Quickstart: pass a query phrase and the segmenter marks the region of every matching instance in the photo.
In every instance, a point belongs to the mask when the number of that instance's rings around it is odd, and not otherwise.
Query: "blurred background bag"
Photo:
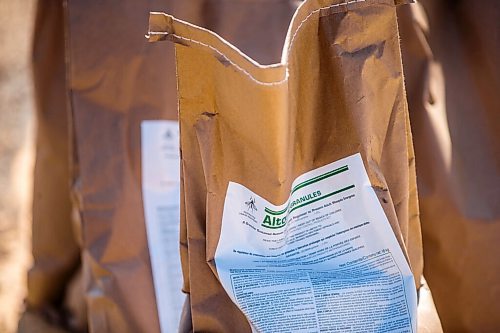
[[[500,267],[498,256],[498,246],[500,239],[500,67],[498,62],[500,58],[500,2],[493,0],[467,1],[422,0],[419,4],[400,8],[403,60],[411,121],[415,142],[417,174],[422,224],[426,278],[433,293],[436,306],[446,332],[498,332],[500,328]]]
[[[169,1],[113,1],[109,2],[69,0],[67,4],[67,67],[71,109],[72,157],[75,167],[72,175],[72,192],[81,223],[83,270],[87,282],[86,291],[89,330],[93,332],[159,332],[159,326],[144,219],[141,182],[141,124],[142,120],[177,119],[177,110],[175,98],[175,74],[173,66],[173,49],[167,45],[147,47],[144,35],[147,24],[147,13],[154,8],[170,10]]]

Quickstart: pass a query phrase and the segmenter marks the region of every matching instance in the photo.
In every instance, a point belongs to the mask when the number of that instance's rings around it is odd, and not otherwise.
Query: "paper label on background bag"
[[[289,198],[283,205],[276,206],[242,185],[230,182],[225,200],[221,234],[215,257],[215,262],[221,283],[233,301],[246,316],[254,332],[416,332],[417,301],[415,284],[411,271],[369,180],[360,155],[356,154],[301,175],[293,182]]]
[[[141,122],[142,178],[143,201],[149,250],[151,261],[161,332],[177,332],[184,298],[181,291],[182,285],[182,276],[179,249],[180,215],[180,180],[179,133],[177,121],[156,120]]]

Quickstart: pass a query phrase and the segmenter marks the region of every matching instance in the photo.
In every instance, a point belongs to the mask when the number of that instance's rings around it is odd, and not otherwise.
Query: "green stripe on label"
[[[329,197],[342,192],[346,191],[355,187],[354,183],[353,185],[348,186],[339,190],[332,192],[316,199],[309,201],[300,205],[296,206],[290,210],[290,213],[299,208],[313,203],[318,201]]]
[[[349,170],[348,166],[346,165],[341,167],[310,179],[296,185],[292,190],[290,195],[291,195],[298,190],[302,188],[333,176]],[[266,212],[273,215],[280,215],[285,214],[289,207],[289,203],[285,208],[279,211],[274,211],[266,207],[264,212]],[[320,199],[316,199],[315,201],[319,200]]]
[[[299,189],[312,184],[330,177],[334,175],[336,175],[349,170],[347,165],[331,171],[308,180],[298,184],[292,189],[291,194],[295,192]]]
[[[304,203],[300,205],[293,207],[290,211],[290,213],[299,208],[318,201],[329,197],[336,194],[346,191],[355,187],[354,183],[353,185],[348,186],[338,190],[312,200]],[[265,208],[266,213],[273,215],[281,215],[287,212],[288,206],[287,207],[287,208],[278,212]]]
[[[288,209],[288,204],[284,209],[280,211],[276,211],[270,210],[270,209],[266,207],[265,210],[265,212],[273,215],[281,215],[285,213]]]

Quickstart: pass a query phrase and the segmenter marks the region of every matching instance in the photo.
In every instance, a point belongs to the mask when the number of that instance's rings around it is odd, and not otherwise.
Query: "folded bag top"
[[[279,64],[264,65],[259,63],[233,45],[215,32],[179,19],[171,15],[161,12],[150,12],[149,30],[146,36],[150,42],[169,40],[180,44],[203,48],[207,51],[212,53],[224,63],[230,64],[246,75],[257,83],[265,85],[278,85],[287,81],[289,75],[288,70],[289,54],[296,40],[308,24],[317,24],[319,17],[331,15],[337,13],[342,13],[376,4],[392,6],[413,2],[413,0],[355,0],[351,1],[315,0],[303,1],[295,12],[289,26],[282,50],[282,58]]]

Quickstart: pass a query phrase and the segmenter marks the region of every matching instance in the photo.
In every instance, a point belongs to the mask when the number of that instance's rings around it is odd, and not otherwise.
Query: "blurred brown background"
[[[34,151],[33,147],[34,109],[30,62],[35,6],[35,0],[0,0],[0,310],[0,333],[15,332],[26,289],[26,270],[30,262],[30,253],[29,236],[31,205],[32,177]]]
[[[419,188],[425,234],[427,273],[436,272],[427,276],[436,299],[441,299],[441,309],[448,310],[447,321],[452,328],[467,327],[474,332],[485,331],[498,325],[498,310],[498,261],[496,254],[498,247],[498,179],[498,102],[498,77],[494,60],[498,58],[498,0],[484,0],[476,2],[424,1],[431,13],[429,24],[424,18],[423,12],[417,12],[416,19],[409,14],[406,22],[410,31],[409,37],[418,43],[414,48],[406,39],[408,57],[414,56],[414,72],[405,68],[417,157],[421,170]],[[0,0],[0,333],[15,332],[26,292],[26,271],[31,263],[30,230],[35,137],[33,89],[31,66],[31,50],[36,0]],[[440,140],[447,137],[446,156],[452,156],[455,167],[448,169],[439,164],[441,156]],[[89,4],[84,0],[74,2],[75,12]],[[92,40],[88,37],[80,45],[98,45],[100,39]],[[129,0],[124,13],[137,13],[129,8],[139,3]],[[83,26],[87,21],[83,20],[73,28],[83,35]],[[112,67],[117,72],[126,59]],[[475,191],[455,191],[455,184],[459,187]],[[469,195],[469,193],[490,193],[490,195]],[[112,58],[114,49],[104,54]],[[94,5],[89,11],[97,9],[97,1],[93,1]],[[476,172],[478,166],[487,171]],[[137,38],[143,39],[142,29]],[[447,130],[433,133],[438,128]],[[408,80],[413,73],[415,81]],[[85,11],[77,14],[85,17]],[[96,72],[103,67],[96,66]]]

